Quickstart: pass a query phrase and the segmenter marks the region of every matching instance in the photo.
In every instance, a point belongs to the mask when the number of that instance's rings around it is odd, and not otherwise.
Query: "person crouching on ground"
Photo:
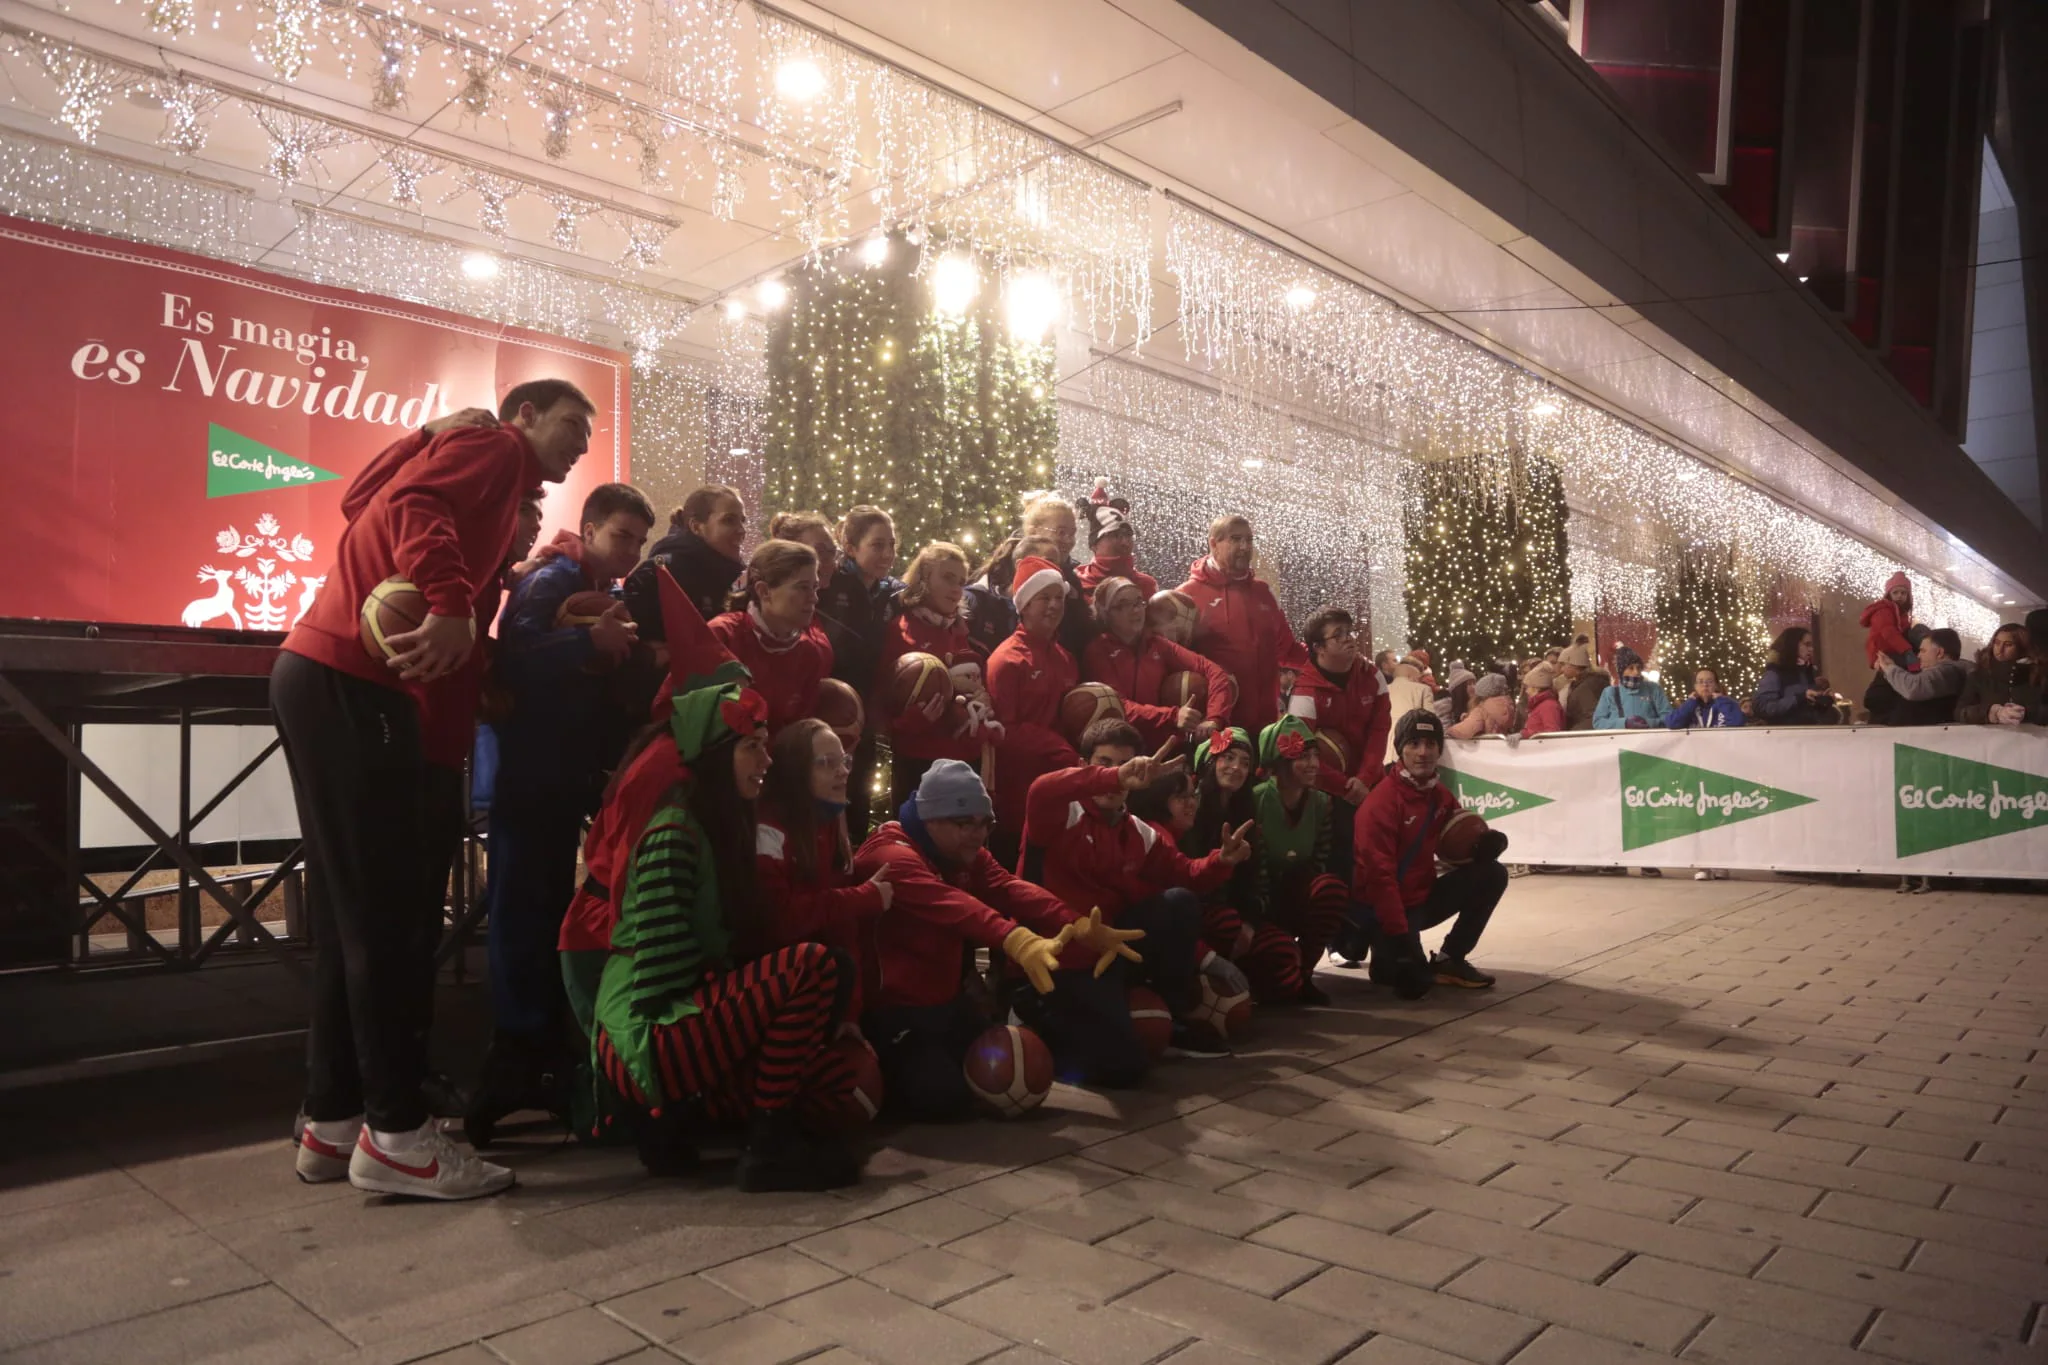
[[[872,921],[864,955],[867,966],[861,1027],[881,1062],[888,1110],[922,1122],[964,1119],[972,1113],[973,1097],[962,1070],[968,1048],[995,1019],[984,992],[970,988],[965,956],[977,947],[1005,953],[1038,992],[1049,991],[1076,916],[1057,896],[1004,870],[985,846],[993,820],[993,805],[977,771],[961,760],[940,757],[927,766],[914,794],[900,805],[897,819],[879,826],[855,855],[852,877],[857,882],[883,877],[893,886],[890,911]]]
[[[1441,721],[1430,712],[1411,712],[1395,726],[1396,765],[1388,779],[1378,783],[1355,819],[1353,896],[1374,915],[1371,980],[1392,986],[1403,999],[1419,999],[1435,984],[1471,989],[1491,987],[1495,980],[1468,961],[1509,881],[1499,859],[1507,844],[1506,834],[1492,829],[1481,834],[1470,862],[1440,877],[1437,872],[1437,841],[1444,828],[1463,808],[1437,774],[1445,737]],[[1439,951],[1425,955],[1419,931],[1452,921]]]
[[[1287,716],[1267,728],[1260,738],[1260,759],[1267,776],[1252,791],[1258,841],[1261,894],[1267,921],[1287,933],[1295,950],[1300,983],[1293,999],[1301,1004],[1328,1005],[1330,997],[1314,984],[1313,972],[1342,926],[1349,901],[1344,853],[1333,851],[1340,841],[1334,838],[1333,819],[1348,808],[1320,787],[1321,755],[1313,730],[1297,716]]]
[[[1157,992],[1175,1018],[1171,1044],[1184,1055],[1225,1056],[1219,1042],[1186,1021],[1201,1000],[1200,972],[1209,952],[1203,944],[1200,892],[1219,889],[1251,851],[1243,830],[1225,830],[1220,848],[1203,858],[1190,860],[1152,825],[1128,813],[1126,795],[1184,767],[1185,759],[1145,756],[1134,726],[1108,718],[1091,724],[1081,738],[1083,765],[1038,777],[1028,795],[1022,871],[1079,913],[1086,907],[1092,917],[1078,926],[1050,995],[1017,1001],[1018,1012],[1047,1041],[1058,1074],[1101,1086],[1135,1085],[1148,1066],[1125,1003],[1127,985],[1141,982]],[[1102,956],[1115,945],[1108,936],[1127,931],[1144,939],[1143,957],[1128,953],[1121,962]],[[1081,931],[1094,927],[1097,911],[1104,933],[1090,940]]]

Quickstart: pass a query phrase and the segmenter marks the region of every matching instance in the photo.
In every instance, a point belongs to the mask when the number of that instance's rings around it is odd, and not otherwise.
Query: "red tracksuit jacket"
[[[1082,604],[1091,605],[1094,592],[1101,582],[1110,577],[1123,577],[1134,583],[1145,595],[1148,600],[1159,591],[1156,579],[1136,568],[1133,561],[1128,559],[1107,564],[1092,558],[1074,567],[1074,575],[1082,590],[1081,597]]]
[[[1021,828],[1030,785],[1042,774],[1078,765],[1078,755],[1059,730],[1059,703],[1079,682],[1078,668],[1070,652],[1055,642],[1038,642],[1020,628],[994,650],[987,665],[988,684],[998,720],[1005,726],[1005,735],[998,747],[994,797],[997,820],[1011,829]]]
[[[963,945],[986,947],[999,954],[1004,940],[1020,923],[1049,938],[1074,919],[1072,911],[1048,891],[1010,875],[984,848],[969,869],[950,875],[939,870],[898,822],[890,821],[872,833],[855,856],[852,878],[863,882],[883,868],[894,887],[889,911],[870,921],[871,935],[865,947],[865,996],[868,1008],[942,1005],[955,999],[961,990]]]
[[[1230,581],[1205,555],[1192,563],[1189,578],[1179,589],[1196,603],[1199,615],[1192,646],[1232,675],[1239,691],[1231,719],[1255,736],[1279,717],[1279,671],[1284,667],[1298,670],[1306,666],[1306,658],[1270,588],[1264,581],[1252,576]]]
[[[830,673],[834,657],[831,645],[814,620],[790,645],[778,646],[762,634],[746,611],[724,612],[709,623],[710,634],[751,672],[750,686],[762,695],[768,706],[771,737],[792,722],[810,715],[815,707],[819,684]]]
[[[940,627],[918,615],[914,609],[907,608],[886,626],[874,690],[878,695],[886,688],[897,660],[907,653],[920,652],[934,655],[949,667],[971,662],[986,669],[986,659],[973,643],[964,618],[957,618],[951,627]],[[957,707],[950,707],[936,723],[915,712],[900,718],[887,718],[894,750],[919,762],[949,757],[977,764],[981,756],[981,741],[965,739],[956,733],[963,720]]]
[[[1371,906],[1381,927],[1390,935],[1408,932],[1407,912],[1427,899],[1436,879],[1436,841],[1443,827],[1460,807],[1456,797],[1441,779],[1425,791],[1395,772],[1388,772],[1359,808],[1354,818],[1353,895]],[[1396,874],[1404,857],[1407,865],[1397,880]]]
[[[1342,686],[1332,682],[1312,662],[1297,674],[1290,708],[1299,713],[1318,731],[1332,731],[1341,737],[1352,760],[1351,772],[1339,772],[1333,763],[1323,766],[1318,786],[1334,795],[1343,796],[1348,778],[1356,777],[1370,787],[1376,784],[1385,771],[1385,754],[1391,722],[1390,698],[1373,664],[1362,660],[1354,664]]]
[[[1032,849],[1042,852],[1042,884],[1081,917],[1099,907],[1105,923],[1113,923],[1126,906],[1179,886],[1207,893],[1228,881],[1232,869],[1215,853],[1191,860],[1149,822],[1127,813],[1112,822],[1089,799],[1118,788],[1118,770],[1097,766],[1081,766],[1040,776],[1030,787],[1024,835],[1026,858]],[[1076,943],[1063,951],[1062,966],[1092,966],[1097,954]]]
[[[1113,687],[1123,699],[1125,716],[1155,749],[1178,731],[1176,706],[1157,704],[1166,678],[1177,671],[1192,671],[1207,677],[1205,718],[1221,727],[1229,719],[1235,688],[1228,673],[1209,660],[1148,630],[1131,646],[1106,633],[1091,641],[1084,655],[1083,678]]]
[[[763,904],[771,914],[773,946],[783,947],[805,942],[817,942],[846,952],[859,970],[852,994],[852,1017],[856,1018],[863,1007],[861,980],[865,975],[863,940],[872,921],[884,911],[880,889],[865,883],[855,883],[839,863],[838,821],[819,825],[815,840],[816,876],[801,881],[786,829],[764,811],[757,827],[757,878]]]

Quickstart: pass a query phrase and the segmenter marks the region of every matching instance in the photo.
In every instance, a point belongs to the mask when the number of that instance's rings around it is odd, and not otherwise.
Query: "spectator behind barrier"
[[[1761,724],[1831,724],[1839,721],[1831,691],[1824,687],[1815,667],[1814,641],[1807,627],[1795,626],[1786,628],[1773,643],[1767,667],[1760,678],[1751,703],[1752,720]]]
[[[1612,684],[1612,679],[1597,667],[1585,637],[1580,637],[1573,645],[1563,650],[1555,667],[1558,681],[1562,683],[1559,698],[1564,717],[1563,729],[1584,730],[1593,728],[1595,715],[1600,699]]]
[[[1508,678],[1500,673],[1489,673],[1475,681],[1471,688],[1472,704],[1462,718],[1448,728],[1449,738],[1470,739],[1489,734],[1508,734],[1515,730],[1515,709]]]
[[[1592,728],[1603,730],[1647,728],[1660,722],[1671,709],[1670,701],[1658,683],[1645,678],[1643,660],[1626,645],[1616,648],[1614,665],[1619,680],[1604,690],[1596,705]]]
[[[1919,671],[1910,673],[1887,657],[1880,659],[1881,671],[1899,697],[1883,723],[1899,726],[1915,726],[1951,723],[1955,718],[1957,703],[1968,677],[1968,668],[1961,660],[1962,649],[1958,633],[1948,628],[1933,629],[1919,644]]]
[[[2030,629],[2008,623],[2000,627],[1979,655],[1958,700],[1955,719],[1966,724],[2048,724],[2048,701],[2044,701],[2044,682],[2048,682],[2048,649],[2032,647]],[[2048,633],[2048,610],[2030,614],[2029,621],[2040,618],[2044,633]]]
[[[1713,668],[1703,667],[1696,672],[1693,691],[1684,702],[1669,711],[1662,719],[1663,725],[1671,729],[1736,727],[1743,726],[1745,720],[1741,707],[1732,699],[1720,693],[1718,676]]]

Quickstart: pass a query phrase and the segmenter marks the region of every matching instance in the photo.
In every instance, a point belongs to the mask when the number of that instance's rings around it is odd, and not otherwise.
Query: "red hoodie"
[[[898,821],[879,826],[855,856],[852,878],[863,882],[884,868],[893,887],[891,909],[868,923],[872,929],[865,956],[865,995],[869,1008],[942,1005],[955,1000],[961,991],[963,946],[985,947],[1000,955],[1004,940],[1020,923],[1049,938],[1076,916],[1052,893],[1006,873],[985,848],[963,872],[941,872]]]
[[[1206,893],[1225,884],[1233,870],[1215,851],[1199,859],[1189,859],[1154,825],[1127,812],[1112,821],[1090,799],[1117,790],[1121,780],[1116,768],[1082,766],[1041,776],[1030,787],[1024,835],[1027,859],[1033,849],[1043,853],[1041,883],[1080,916],[1099,907],[1105,923],[1114,923],[1123,908],[1178,886]],[[1062,953],[1062,966],[1092,967],[1097,954],[1083,945],[1073,944]]]
[[[1221,666],[1148,630],[1131,646],[1106,633],[1096,637],[1085,650],[1083,675],[1086,680],[1100,682],[1115,689],[1123,700],[1125,716],[1155,749],[1179,730],[1177,706],[1158,704],[1167,677],[1182,670],[1198,673],[1207,679],[1205,718],[1220,727],[1228,721],[1234,696],[1234,684]]]
[[[820,682],[830,674],[834,659],[832,647],[815,621],[787,644],[773,641],[763,634],[749,613],[736,611],[722,614],[709,623],[710,634],[751,672],[751,686],[768,702],[771,737],[796,720],[809,716],[814,709]]]
[[[1230,718],[1255,736],[1279,717],[1279,672],[1283,667],[1300,670],[1307,660],[1268,584],[1250,574],[1231,580],[1205,554],[1191,565],[1189,578],[1179,589],[1194,601],[1199,613],[1192,646],[1231,674],[1237,683],[1238,697]]]
[[[1159,591],[1156,579],[1136,568],[1132,557],[1107,562],[1093,558],[1074,567],[1074,575],[1082,590],[1081,597],[1083,605],[1092,605],[1093,593],[1102,581],[1112,577],[1125,578],[1137,586],[1148,600]]]
[[[881,890],[869,883],[855,883],[840,862],[839,822],[821,823],[815,832],[815,875],[802,881],[785,827],[764,808],[757,826],[757,873],[761,902],[771,915],[773,946],[782,947],[812,941],[845,951],[860,970],[853,989],[851,1015],[856,1018],[863,1007],[861,981],[866,974],[862,943],[873,920],[884,912]]]
[[[986,674],[996,716],[1006,730],[997,750],[994,797],[997,820],[1009,830],[1022,827],[1029,787],[1042,774],[1078,765],[1079,757],[1058,728],[1061,700],[1079,683],[1078,668],[1071,654],[1055,641],[1037,641],[1021,628],[993,650]]]
[[[1290,706],[1318,731],[1331,731],[1341,737],[1352,760],[1352,772],[1339,772],[1334,764],[1323,766],[1317,785],[1341,798],[1350,777],[1356,777],[1369,787],[1376,784],[1385,771],[1385,755],[1391,723],[1391,700],[1375,666],[1363,660],[1354,664],[1342,685],[1333,682],[1311,663],[1296,675]]]
[[[885,691],[897,660],[907,653],[924,652],[939,658],[948,668],[969,662],[985,669],[986,659],[971,639],[965,617],[957,617],[951,626],[938,626],[908,606],[886,626],[874,690],[878,693]],[[966,739],[957,733],[964,720],[957,707],[949,707],[936,722],[917,712],[887,720],[895,751],[920,762],[950,757],[977,764],[981,757],[981,741]]]
[[[1436,842],[1445,824],[1461,805],[1441,779],[1425,790],[1392,771],[1373,790],[1354,816],[1353,896],[1371,906],[1382,929],[1391,935],[1408,933],[1407,911],[1423,904],[1436,881]]]
[[[344,531],[321,593],[284,642],[283,648],[356,677],[399,690],[410,690],[382,660],[372,658],[360,642],[358,618],[362,602],[376,585],[397,574],[418,586],[435,614],[474,619],[480,605],[499,580],[514,535],[519,498],[547,477],[524,434],[514,427],[455,427],[432,437],[408,455],[406,447],[424,433],[414,433],[379,455],[357,480],[373,486]]]

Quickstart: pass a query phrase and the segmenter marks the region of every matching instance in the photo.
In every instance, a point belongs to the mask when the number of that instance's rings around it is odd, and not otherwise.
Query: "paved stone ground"
[[[1939,1365],[2048,1359],[2048,898],[1953,892],[1917,897],[1789,883],[1540,878],[1513,883],[1484,960],[1511,969],[1496,992],[1406,1006],[1336,972],[1337,1009],[1266,1020],[1257,1043],[1233,1061],[1167,1067],[1141,1092],[1107,1096],[1061,1089],[1033,1121],[896,1132],[859,1189],[841,1195],[745,1197],[715,1183],[649,1182],[629,1155],[535,1143],[518,1156],[522,1189],[476,1206],[405,1205],[294,1182],[280,1138],[296,1076],[294,1058],[243,1059],[231,1096],[198,1098],[175,1074],[60,1095],[9,1097],[0,1121],[0,1351],[18,1361],[316,1360],[734,1365],[1042,1365],[1324,1365],[1618,1365],[1674,1358],[1717,1365]]]

